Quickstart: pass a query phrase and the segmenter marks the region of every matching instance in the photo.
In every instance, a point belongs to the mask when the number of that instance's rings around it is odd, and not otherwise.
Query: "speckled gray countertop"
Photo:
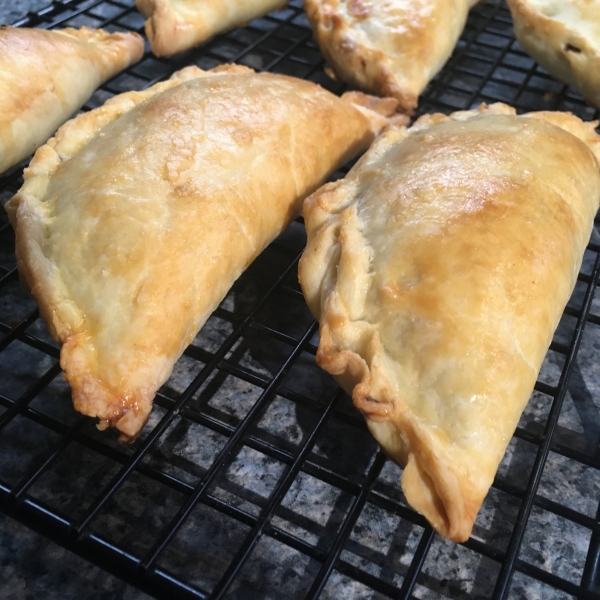
[[[0,24],[10,24],[15,22],[31,11],[37,11],[51,4],[51,0],[0,0]]]

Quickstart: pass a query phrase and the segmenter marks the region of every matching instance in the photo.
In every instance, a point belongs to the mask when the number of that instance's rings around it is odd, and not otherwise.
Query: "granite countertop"
[[[52,0],[0,0],[0,24],[10,24],[15,22],[23,17],[29,12],[39,11],[52,3]]]
[[[49,599],[66,600],[145,600],[149,596],[0,513],[0,598],[19,600]],[[370,504],[361,515],[342,556],[344,560],[398,585],[400,569],[406,571],[423,529]],[[587,326],[555,437],[556,442],[597,457],[600,433],[600,325]],[[460,597],[489,598],[499,566],[474,551],[435,536],[414,595],[423,600]],[[575,583],[580,579],[589,544],[591,531],[536,505],[529,521],[519,558]],[[333,531],[350,503],[352,497],[302,472],[292,486],[274,522],[282,529],[316,544]],[[213,513],[204,506],[191,517],[173,549],[166,550],[164,559],[184,573],[192,573],[199,585],[209,587],[212,567],[217,572],[227,563],[229,546],[237,544],[245,530],[211,518]],[[231,598],[268,598],[295,597],[294,590],[315,575],[317,567],[301,554],[265,535],[240,579],[253,596],[232,587]],[[143,525],[159,529],[177,504],[170,495],[143,482],[136,486],[128,482],[125,486],[131,505],[121,500],[113,514],[102,515],[94,525],[133,551],[148,545]],[[600,494],[600,474],[594,469],[551,451],[542,478],[538,495],[595,520]],[[268,457],[245,446],[210,493],[252,514],[265,502],[282,467]],[[210,465],[221,443],[219,434],[204,432],[201,445],[192,425],[179,419],[160,441],[147,461],[193,486],[200,469]],[[477,541],[505,549],[520,505],[515,496],[493,487],[485,502],[472,533]],[[340,426],[315,444],[315,460],[329,461],[356,452],[341,468],[356,468],[357,480],[369,468],[377,446],[365,430],[347,430]],[[276,442],[293,448],[306,435],[312,417],[292,403],[278,397],[256,427]],[[202,392],[212,411],[238,423],[262,389],[229,376],[216,382],[210,380]],[[497,474],[505,485],[526,481],[538,447],[516,437],[510,444]],[[268,379],[277,370],[280,359],[275,348],[256,338],[253,350],[242,347],[232,359]],[[294,367],[296,380],[307,395],[329,396],[336,387],[331,378],[315,368],[313,358],[301,358]],[[522,574],[516,572],[510,598],[521,600],[562,600],[571,597]],[[549,397],[535,391],[518,425],[527,432],[540,436],[549,410]],[[73,470],[73,483],[79,488],[107,483],[93,479],[103,470],[86,457],[66,452],[65,467]],[[380,596],[335,572],[321,598],[376,598]],[[219,318],[211,318],[194,343],[203,351],[213,352],[232,328]],[[0,1],[0,23],[10,23],[51,3],[47,0]],[[378,493],[401,503],[400,468],[387,462],[375,488]],[[268,319],[279,324],[290,318],[299,326],[309,327],[311,320],[305,305],[274,305]],[[195,376],[197,365],[183,357],[165,388],[165,395],[180,393]],[[59,475],[36,483],[39,497],[59,498],[75,513]],[[561,353],[550,351],[539,378],[545,384],[556,385],[565,359]],[[241,282],[224,303],[244,309],[257,298],[252,283]],[[14,457],[0,456],[0,467],[17,473],[20,469],[18,448],[39,441],[15,432]],[[47,410],[63,411],[67,422],[75,420],[66,383],[56,380],[56,397],[65,401]],[[0,364],[0,378],[6,370],[25,378],[25,354],[12,353],[11,364]],[[280,240],[296,253],[304,240],[295,222]],[[554,341],[568,344],[574,325],[573,317],[563,317]],[[32,306],[33,301],[14,283],[14,301]],[[197,574],[199,539],[207,540],[200,556],[206,572]],[[578,284],[570,304],[576,308],[586,287]],[[156,424],[164,410],[156,406],[146,430]],[[587,251],[582,272],[589,274],[594,255]],[[390,560],[381,573],[374,569],[382,554]],[[258,258],[255,270],[270,270],[272,265]],[[347,397],[340,410],[356,415]],[[600,314],[600,294],[596,294],[592,312]],[[596,225],[592,240],[600,244],[600,229]],[[22,382],[15,374],[15,398]],[[127,527],[132,523],[141,524],[130,533]]]

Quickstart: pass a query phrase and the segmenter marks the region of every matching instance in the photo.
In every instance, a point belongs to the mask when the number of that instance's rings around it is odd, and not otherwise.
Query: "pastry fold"
[[[439,534],[456,541],[466,540],[530,394],[557,325],[574,285],[600,200],[600,139],[593,130],[596,123],[584,123],[569,113],[532,113],[516,117],[512,108],[499,104],[449,116],[425,115],[411,129],[393,128],[382,134],[343,180],[327,184],[303,202],[308,241],[299,269],[300,282],[311,311],[321,323],[317,363],[336,377],[365,417],[368,427],[389,457],[404,467],[402,486],[408,502],[426,517]]]
[[[432,78],[436,75],[449,58],[464,28],[469,10],[478,0],[387,0],[304,0],[305,9],[318,44],[338,77],[349,84],[371,94],[395,97],[404,111],[411,114],[418,102],[418,97]]]
[[[24,186],[6,205],[16,233],[17,264],[22,279],[34,295],[51,334],[62,342],[61,365],[72,388],[74,406],[80,412],[101,419],[101,427],[116,426],[124,439],[134,439],[146,421],[157,389],[169,376],[175,362],[244,269],[300,211],[302,198],[316,189],[335,168],[368,146],[387,119],[360,103],[385,112],[395,111],[395,101],[376,101],[353,93],[348,100],[338,98],[313,83],[230,65],[207,72],[191,66],[145,91],[119,94],[104,105],[67,123],[36,154],[25,174]]]
[[[170,56],[189,49],[205,41],[215,35],[245,24],[249,21],[281,8],[286,4],[288,0],[136,0],[136,6],[146,19],[145,30],[153,53],[157,56]]]
[[[95,90],[105,81],[142,58],[144,47],[142,38],[137,33],[111,33],[87,28],[54,30],[0,27],[0,173],[27,157],[56,131],[57,127],[63,123],[86,102]]]

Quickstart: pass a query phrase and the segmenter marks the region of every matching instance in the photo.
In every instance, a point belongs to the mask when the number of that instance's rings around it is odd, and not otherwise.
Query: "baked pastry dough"
[[[24,159],[49,138],[57,128],[85,103],[98,86],[121,70],[138,61],[143,54],[144,46],[142,38],[135,33],[108,33],[102,30],[93,30],[89,28],[54,30],[0,27],[0,173]]]
[[[55,137],[37,151],[26,173],[24,186],[6,205],[16,233],[17,263],[21,277],[32,292],[51,333],[62,342],[61,364],[71,385],[76,410],[100,418],[102,427],[114,425],[129,439],[136,437],[147,419],[156,391],[169,376],[173,365],[239,275],[261,251],[299,212],[301,201],[339,165],[368,146],[387,119],[373,111],[337,97],[310,82],[266,73],[258,74],[244,67],[228,66],[206,72],[191,66],[145,91],[125,93],[62,126]],[[394,100],[373,107],[394,113]],[[371,99],[350,95],[351,100],[369,105]]]
[[[338,77],[351,85],[369,93],[398,98],[402,109],[410,114],[417,105],[418,96],[449,58],[464,28],[469,10],[477,0],[369,0],[304,0],[306,13],[311,24],[318,44]]]
[[[136,0],[137,9],[146,17],[145,30],[153,53],[157,56],[169,56],[190,49],[217,34],[242,25],[251,20],[283,7],[288,0]]]
[[[404,467],[402,486],[408,502],[425,516],[440,534],[458,542],[466,539],[529,397],[556,326],[573,288],[600,200],[600,137],[594,133],[594,123],[585,123],[568,113],[532,113],[520,116],[503,104],[473,111],[421,117],[410,130],[393,128],[383,134],[344,179],[324,186],[303,203],[309,242],[300,264],[300,281],[309,306],[321,325],[317,360],[350,394],[385,453]]]
[[[553,76],[579,90],[590,104],[600,109],[600,0],[508,0],[514,24],[515,35],[523,49]]]

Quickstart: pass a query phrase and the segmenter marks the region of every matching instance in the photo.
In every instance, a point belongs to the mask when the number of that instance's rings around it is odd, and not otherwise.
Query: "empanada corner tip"
[[[325,74],[331,79],[334,81],[339,81],[339,78],[333,68],[327,65],[324,69]]]
[[[102,44],[107,44],[111,46],[118,45],[124,48],[130,53],[132,62],[137,62],[143,56],[144,48],[144,40],[137,32],[129,31],[122,31],[112,32],[102,29],[95,29],[84,26],[79,28],[69,27],[56,31],[76,39],[83,42],[88,42]]]
[[[118,435],[117,439],[120,444],[131,444],[136,441],[140,434],[143,428],[142,426],[134,435],[130,435],[122,431],[118,430]],[[96,425],[97,431],[105,431],[110,428],[114,426],[109,419],[100,419]]]
[[[138,438],[148,419],[151,411],[153,394],[135,393],[131,396],[127,395],[116,395],[99,381],[84,373],[79,372],[78,358],[73,352],[66,354],[61,351],[61,365],[65,370],[65,379],[71,386],[73,393],[73,403],[76,410],[86,416],[99,419],[96,425],[98,430],[103,431],[109,428],[115,428],[118,432],[118,441],[122,443],[132,443]]]
[[[115,426],[119,433],[118,440],[121,443],[131,444],[137,439],[147,422],[149,417],[149,410],[141,410],[136,407],[134,407],[116,422]]]
[[[388,117],[395,114],[399,104],[398,100],[392,97],[377,97],[357,91],[349,91],[342,94],[342,99],[358,107],[366,108],[383,116]]]
[[[401,486],[408,503],[418,512],[423,515],[438,534],[456,543],[466,542],[470,537],[475,520],[482,503],[478,494],[469,489],[462,486],[450,467],[443,472],[440,466],[429,460],[426,454],[419,456],[419,452],[410,454],[403,472]]]
[[[394,127],[407,127],[410,122],[410,116],[405,114],[398,113],[389,118],[389,124]]]
[[[366,115],[373,123],[378,132],[388,125],[403,126],[409,125],[410,117],[402,112],[397,112],[401,105],[399,101],[393,97],[377,97],[357,91],[350,91],[342,94],[342,99],[350,103]]]

